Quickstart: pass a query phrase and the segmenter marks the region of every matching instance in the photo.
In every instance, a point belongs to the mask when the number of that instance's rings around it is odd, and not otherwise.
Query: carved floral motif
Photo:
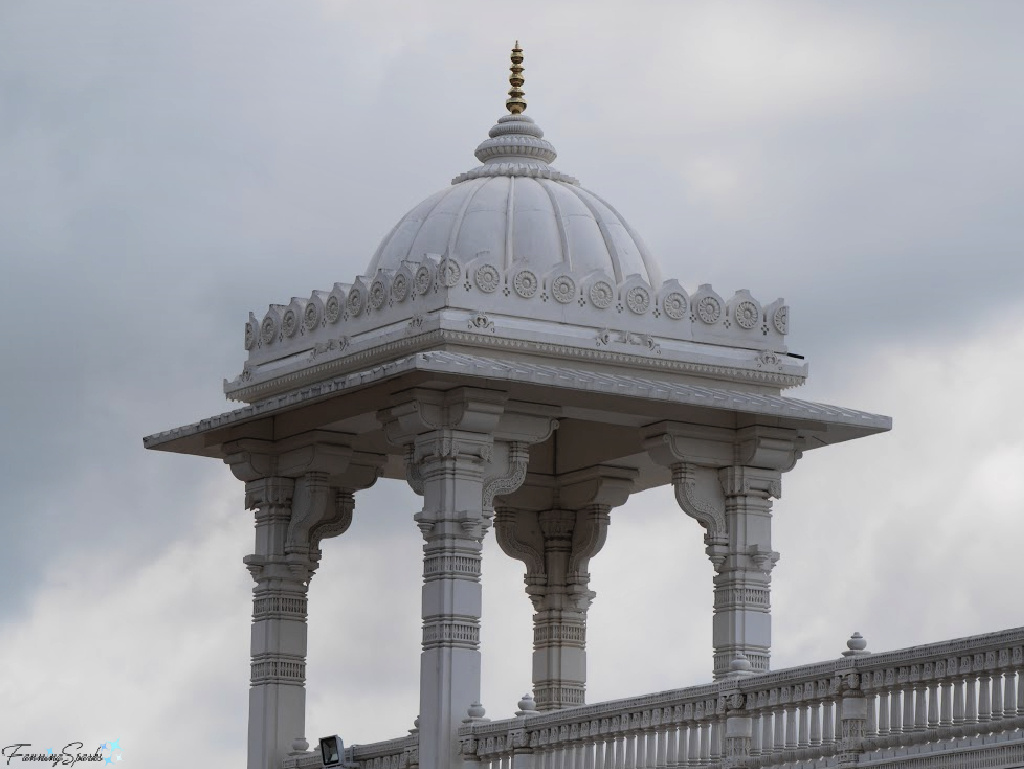
[[[409,283],[406,275],[402,273],[398,273],[395,277],[391,289],[392,298],[397,302],[404,301],[409,292]]]
[[[284,314],[282,320],[282,331],[285,336],[290,338],[294,335],[297,329],[297,319],[295,313],[292,309],[288,309]]]
[[[782,306],[777,308],[773,315],[773,323],[776,329],[779,333],[784,335],[788,333],[788,320],[789,308],[786,306]]]
[[[319,310],[318,306],[314,301],[309,301],[306,306],[303,315],[303,325],[307,331],[311,331],[319,324]]]
[[[413,289],[415,295],[422,295],[426,294],[430,287],[432,280],[431,270],[426,265],[422,265],[417,270],[414,278]]]
[[[340,303],[338,297],[333,295],[328,298],[325,307],[325,316],[328,323],[336,323],[339,319],[341,314],[340,309]]]
[[[497,269],[493,265],[485,264],[476,269],[474,277],[476,284],[481,291],[485,293],[492,293],[498,288],[500,281],[500,275]]]
[[[686,298],[683,294],[676,292],[672,292],[663,301],[664,312],[671,318],[675,320],[683,319],[687,311],[687,302]]]
[[[751,329],[758,323],[759,315],[756,305],[749,300],[738,303],[734,311],[734,317],[737,324],[745,329]]]
[[[591,302],[597,307],[603,309],[611,305],[614,300],[614,289],[607,281],[599,280],[592,285],[589,292]]]
[[[709,296],[705,296],[699,301],[697,311],[698,316],[705,324],[713,324],[718,320],[721,314],[721,306],[716,298]]]
[[[650,293],[643,288],[638,286],[634,286],[627,292],[626,303],[630,310],[636,314],[643,314],[647,312],[650,306]]]
[[[369,304],[371,308],[378,309],[382,306],[386,298],[386,294],[383,281],[377,278],[371,285],[369,293]]]
[[[261,327],[261,338],[264,344],[270,344],[276,335],[276,324],[273,318],[269,315],[263,319]]]
[[[552,280],[552,294],[557,301],[564,304],[574,300],[576,293],[576,288],[575,281],[570,277],[566,275],[561,275]]]
[[[362,292],[357,288],[352,288],[348,295],[346,302],[346,306],[349,313],[354,316],[358,316],[362,312],[363,306],[363,299]]]
[[[443,284],[447,287],[453,287],[460,281],[462,274],[462,268],[458,261],[447,257],[442,260],[440,267],[440,273]]]
[[[525,269],[518,272],[513,279],[513,286],[515,291],[520,297],[527,298],[531,298],[536,292],[538,288],[539,282],[535,273]]]

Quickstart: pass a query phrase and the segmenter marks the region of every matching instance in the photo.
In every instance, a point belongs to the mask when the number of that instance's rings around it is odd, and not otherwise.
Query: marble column
[[[648,428],[647,447],[653,458],[671,469],[675,494],[680,507],[705,528],[706,552],[714,568],[713,675],[716,680],[732,675],[747,675],[769,671],[771,639],[770,589],[772,569],[780,556],[771,547],[771,499],[781,497],[781,473],[793,468],[800,455],[798,439],[793,431],[759,427],[731,430],[664,423]]]
[[[496,507],[496,536],[503,551],[526,564],[526,590],[534,606],[533,686],[537,709],[543,711],[584,704],[586,683],[586,617],[595,595],[589,588],[589,561],[603,546],[612,508],[623,504],[632,490],[637,473],[632,469],[607,466],[596,466],[583,470],[557,476],[531,475],[519,492],[507,495]]]
[[[482,596],[481,565],[482,541],[491,523],[488,494],[500,488],[515,488],[525,475],[527,457],[524,446],[548,436],[556,424],[549,417],[518,416],[507,411],[505,393],[469,388],[459,388],[443,392],[420,388],[395,396],[395,405],[377,415],[390,442],[405,448],[407,477],[414,491],[423,496],[423,509],[413,517],[423,536],[422,638],[419,733],[419,764],[422,769],[448,769],[460,763],[457,731],[472,706],[479,706],[481,665],[480,634]]]
[[[238,441],[227,459],[235,475],[246,482],[245,506],[256,513],[255,551],[243,560],[255,582],[250,646],[251,660],[247,769],[277,769],[288,753],[305,750],[305,667],[307,648],[307,596],[309,584],[321,558],[320,541],[343,533],[351,523],[355,490],[369,486],[375,481],[384,458],[367,455],[355,456],[349,447],[335,444],[287,442],[280,446],[261,441]]]

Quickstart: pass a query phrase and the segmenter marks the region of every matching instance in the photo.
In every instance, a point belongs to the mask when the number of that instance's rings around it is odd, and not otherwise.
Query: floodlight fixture
[[[344,744],[342,739],[337,735],[323,737],[319,739],[320,750],[324,767],[339,767],[343,765],[344,751]]]

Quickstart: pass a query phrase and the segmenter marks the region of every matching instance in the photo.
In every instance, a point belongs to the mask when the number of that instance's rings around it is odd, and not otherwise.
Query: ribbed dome
[[[620,281],[635,273],[653,287],[662,283],[660,269],[637,234],[611,205],[550,165],[557,153],[531,118],[521,113],[502,116],[475,153],[483,164],[455,178],[450,186],[432,195],[407,213],[382,241],[365,274],[372,275],[379,269],[398,270],[405,259],[421,260],[426,254],[449,255],[465,262],[487,252],[491,261],[506,268],[523,259],[540,272],[564,262],[574,271],[600,270]]]

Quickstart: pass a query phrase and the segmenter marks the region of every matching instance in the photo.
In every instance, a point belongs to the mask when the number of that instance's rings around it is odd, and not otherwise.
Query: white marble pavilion
[[[243,337],[248,361],[224,391],[244,408],[146,438],[146,448],[221,458],[245,485],[246,506],[256,514],[256,548],[244,561],[254,581],[247,769],[294,769],[324,765],[305,739],[305,672],[308,586],[321,558],[320,542],[347,531],[359,492],[382,478],[406,481],[424,502],[409,518],[424,536],[419,728],[406,737],[347,750],[345,760],[364,769],[635,769],[892,765],[929,769],[1024,767],[1024,629],[871,655],[858,635],[836,660],[771,672],[772,501],[804,452],[891,429],[889,418],[790,398],[782,392],[805,382],[807,363],[788,350],[789,308],[782,300],[762,301],[743,289],[727,297],[704,284],[691,291],[663,275],[656,259],[613,206],[553,165],[557,152],[525,110],[522,49],[513,49],[508,109],[474,152],[480,162],[402,217],[373,254],[363,275],[249,317]],[[705,529],[706,554],[714,566],[713,668],[707,685],[598,704],[586,704],[586,622],[591,600],[589,561],[604,545],[610,513],[636,492],[671,483],[681,509]],[[487,721],[480,703],[481,544],[491,527],[504,553],[524,563],[526,591],[534,607],[533,690],[508,720]]]

